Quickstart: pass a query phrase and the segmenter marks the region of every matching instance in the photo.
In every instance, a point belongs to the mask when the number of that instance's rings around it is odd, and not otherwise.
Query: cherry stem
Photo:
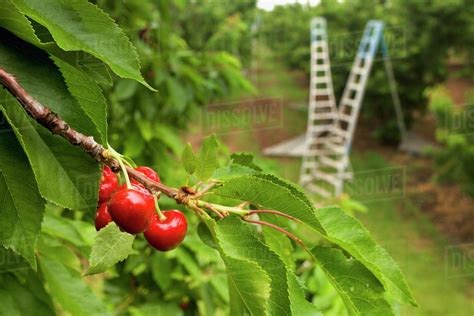
[[[264,213],[273,214],[287,218],[296,222],[301,223],[301,220],[298,219],[292,216],[282,212],[274,210],[249,210],[248,213],[249,215],[254,214]]]
[[[128,189],[132,189],[131,183],[129,178],[127,170],[123,161],[122,158],[121,154],[117,153],[109,144],[108,149],[111,154],[118,162],[120,166],[122,172],[124,176],[127,188]]]
[[[167,218],[163,213],[160,208],[158,201],[158,198],[160,193],[158,192],[153,194],[155,206],[155,209],[158,215],[160,221],[162,222],[166,220],[167,220]]]
[[[274,229],[285,234],[286,235],[300,245],[303,249],[307,250],[306,246],[305,245],[302,240],[297,237],[293,234],[278,226],[268,222],[257,220],[252,220],[244,217],[243,220],[250,223],[257,224],[269,227]]]

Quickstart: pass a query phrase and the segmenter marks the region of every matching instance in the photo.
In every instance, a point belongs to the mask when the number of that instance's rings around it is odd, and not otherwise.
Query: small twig
[[[298,219],[292,216],[282,212],[274,210],[249,210],[249,215],[253,214],[264,213],[273,214],[284,217],[297,222],[302,224],[301,220]]]
[[[218,182],[213,181],[210,183],[205,187],[201,190],[196,193],[195,198],[199,198],[201,197],[207,192],[214,187],[217,183]]]
[[[210,216],[202,209],[198,206],[192,203],[188,204],[188,206],[194,210],[197,216],[203,219],[203,216],[210,218]]]
[[[238,208],[242,209],[247,206],[251,204],[250,203],[246,201],[244,202],[243,202],[236,206]]]
[[[222,219],[223,218],[229,214],[225,214],[225,215],[220,212],[214,207],[213,206],[206,203],[205,205],[204,203],[204,207],[210,210],[215,213],[218,217]]]
[[[253,220],[243,217],[243,220],[250,223],[257,224],[270,227],[278,231],[283,233],[300,245],[303,249],[307,250],[307,249],[302,240],[297,237],[291,233],[280,227],[276,225],[263,221],[257,220]]]

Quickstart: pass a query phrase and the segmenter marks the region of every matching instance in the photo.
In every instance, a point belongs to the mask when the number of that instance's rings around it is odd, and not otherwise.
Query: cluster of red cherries
[[[99,206],[96,213],[95,226],[97,231],[103,228],[113,221],[124,231],[133,234],[143,233],[149,244],[158,250],[163,251],[167,251],[175,248],[184,240],[187,230],[187,220],[183,213],[177,210],[160,211],[157,201],[160,195],[154,195],[146,189],[144,185],[134,180],[131,181],[131,188],[128,188],[126,184],[119,185],[118,179],[114,172],[107,166],[105,166],[101,177],[99,193]],[[145,166],[141,166],[134,169],[140,172],[153,181],[160,182],[158,174],[151,168]]]

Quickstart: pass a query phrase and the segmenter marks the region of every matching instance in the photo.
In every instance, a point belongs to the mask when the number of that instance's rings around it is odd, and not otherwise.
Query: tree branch
[[[103,156],[105,148],[100,144],[96,142],[92,136],[87,136],[73,129],[57,114],[50,109],[44,106],[26,92],[13,75],[0,68],[0,80],[2,84],[20,103],[29,115],[38,122],[53,133],[61,136],[68,140],[71,144],[79,146],[98,161],[101,161],[107,164],[114,170],[118,170],[119,168],[117,161]]]
[[[71,127],[57,114],[50,109],[44,106],[25,91],[23,87],[18,82],[15,76],[0,68],[0,81],[5,88],[15,97],[31,117],[54,134],[62,136],[72,144],[81,147],[84,151],[92,156],[98,161],[108,165],[116,172],[120,169],[117,159],[113,158],[109,151],[100,144],[95,141],[93,137],[82,134]],[[184,204],[187,199],[186,194],[177,189],[169,187],[161,183],[152,180],[148,178],[143,174],[127,166],[126,170],[129,176],[141,183],[150,190],[155,192],[159,191],[180,203]]]

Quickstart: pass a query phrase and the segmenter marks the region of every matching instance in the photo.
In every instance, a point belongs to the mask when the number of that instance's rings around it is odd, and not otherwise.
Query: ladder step
[[[345,147],[340,145],[334,144],[330,142],[327,142],[325,145],[327,149],[328,149],[337,154],[344,155],[346,153],[345,148]]]
[[[321,164],[324,164],[334,168],[338,170],[340,170],[344,169],[345,165],[343,161],[341,161],[335,160],[325,156],[320,156],[319,159]]]
[[[347,122],[351,122],[353,120],[352,116],[345,114],[339,114],[339,119]]]
[[[357,91],[361,90],[362,86],[363,85],[357,84],[350,82],[348,85],[348,89],[352,90],[356,90]]]
[[[335,104],[334,104],[333,100],[329,99],[331,100],[311,100],[310,102],[310,106],[313,106],[319,108],[335,108]]]
[[[330,90],[327,88],[312,88],[311,90],[311,94],[314,95],[330,95]]]
[[[315,193],[325,198],[328,198],[332,196],[332,193],[311,183],[309,183],[306,187],[310,192]]]
[[[312,78],[312,82],[317,84],[318,83],[325,83],[329,85],[331,81],[329,77],[327,76],[313,76]]]
[[[325,181],[335,186],[338,186],[340,181],[335,175],[326,173],[320,171],[316,171],[312,174],[315,178],[316,179],[320,179]]]
[[[332,129],[329,127],[333,125],[331,124],[330,126],[326,126],[322,125],[314,126],[314,124],[311,128],[311,133],[314,135],[312,136],[317,136],[322,133],[324,132],[328,132]]]
[[[347,98],[343,98],[345,99],[342,99],[340,103],[340,107],[344,106],[357,107],[357,105],[356,100]]]
[[[344,138],[348,138],[350,136],[348,132],[340,128],[336,128],[332,130],[332,133],[337,136],[340,136]]]
[[[333,112],[323,112],[317,113],[313,112],[311,113],[310,114],[310,119],[313,120],[323,120],[336,119],[338,118],[338,114]]]

